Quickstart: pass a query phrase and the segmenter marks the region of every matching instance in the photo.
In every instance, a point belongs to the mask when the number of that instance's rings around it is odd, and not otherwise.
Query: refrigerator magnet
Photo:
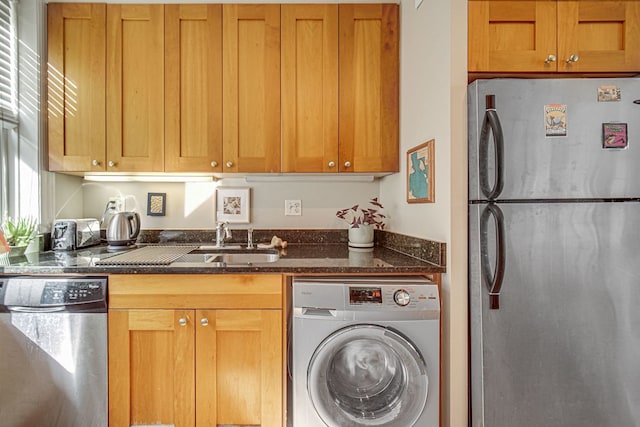
[[[603,133],[603,149],[609,149],[613,148],[618,149],[622,149],[627,148],[628,144],[627,131],[627,123],[602,123]]]
[[[563,137],[567,136],[567,108],[566,104],[548,104],[544,106],[545,134],[546,137]]]
[[[612,102],[621,100],[621,93],[620,88],[614,85],[604,85],[599,87],[598,86],[597,99],[598,102]]]

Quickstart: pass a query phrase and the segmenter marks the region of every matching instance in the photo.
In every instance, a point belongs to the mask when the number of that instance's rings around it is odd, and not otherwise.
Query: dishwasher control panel
[[[106,309],[107,293],[107,277],[31,277],[21,276],[0,279],[0,308],[16,311],[24,311],[24,309],[32,309],[56,307],[61,311],[91,311]]]
[[[104,290],[100,283],[90,280],[88,281],[76,281],[69,283],[57,281],[49,281],[45,282],[44,288],[40,299],[40,303],[46,305],[54,304],[54,305],[74,303],[94,302],[104,299]]]

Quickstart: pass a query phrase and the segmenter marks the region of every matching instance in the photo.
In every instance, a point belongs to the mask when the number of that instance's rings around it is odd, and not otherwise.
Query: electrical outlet
[[[300,216],[301,214],[302,209],[301,200],[285,200],[285,216]]]
[[[114,204],[115,210],[118,212],[123,212],[124,210],[124,198],[120,196],[114,196],[109,198],[109,202],[113,202]]]

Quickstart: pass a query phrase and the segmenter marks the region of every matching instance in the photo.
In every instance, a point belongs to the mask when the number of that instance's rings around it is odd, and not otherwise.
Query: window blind
[[[15,10],[11,0],[0,0],[0,120],[4,122],[9,122],[14,123],[17,121],[16,52],[16,45]]]

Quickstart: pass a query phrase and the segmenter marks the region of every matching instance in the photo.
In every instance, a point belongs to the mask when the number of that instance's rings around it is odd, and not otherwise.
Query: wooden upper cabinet
[[[165,4],[165,172],[222,172],[222,5],[205,4],[191,5]]]
[[[399,170],[399,47],[398,4],[339,4],[339,172],[377,172],[382,171],[393,172]]]
[[[223,4],[223,153],[224,157],[223,172],[281,172],[280,123],[280,5],[268,4]]]
[[[107,4],[107,171],[112,172],[162,172],[164,168],[164,4]]]
[[[338,5],[302,4],[286,4],[281,6],[282,66],[281,74],[282,106],[282,172],[338,172]]]
[[[469,0],[468,7],[469,24],[468,41],[469,72],[619,72],[640,71],[640,2],[634,0],[622,1],[606,0],[543,0],[521,1],[487,0]]]
[[[47,107],[48,125],[49,171],[105,171],[105,4],[48,3],[48,56],[47,71],[48,103]]]
[[[469,22],[468,43],[469,71],[556,71],[556,62],[552,58],[557,56],[556,41],[556,0],[535,1],[468,0],[468,18]]]
[[[598,0],[590,1],[582,0],[580,1],[558,1],[558,71],[591,72],[613,71],[626,72],[635,72],[640,71],[640,2],[633,0],[624,1]],[[577,61],[568,61],[575,54]]]
[[[48,3],[48,121],[49,167],[51,171],[272,173],[277,172],[395,172],[399,170],[399,5],[395,4],[117,4]]]

